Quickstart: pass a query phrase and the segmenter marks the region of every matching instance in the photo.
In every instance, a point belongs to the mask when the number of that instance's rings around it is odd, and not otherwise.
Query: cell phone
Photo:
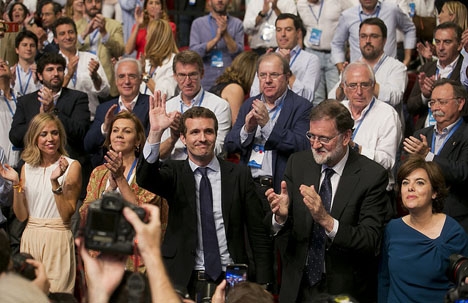
[[[11,32],[18,32],[19,30],[19,24],[15,22],[3,22],[4,26],[4,32],[10,33]]]
[[[247,277],[248,265],[244,264],[229,264],[226,268],[226,290],[225,292],[227,297],[227,293],[228,294],[230,289],[240,282],[247,281]]]

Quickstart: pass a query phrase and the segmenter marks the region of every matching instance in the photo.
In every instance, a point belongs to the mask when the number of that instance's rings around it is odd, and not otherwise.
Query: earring
[[[140,146],[138,145],[135,146],[135,150],[138,154],[140,150]]]

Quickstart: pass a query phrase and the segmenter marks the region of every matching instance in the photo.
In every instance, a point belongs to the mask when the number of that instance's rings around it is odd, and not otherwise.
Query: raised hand
[[[266,196],[273,214],[275,215],[275,219],[279,224],[283,224],[286,220],[288,216],[289,210],[289,204],[290,202],[287,190],[287,185],[285,181],[281,181],[281,190],[280,194],[276,194],[273,188],[268,189],[265,193],[265,197]]]
[[[65,157],[62,156],[59,160],[59,164],[54,170],[51,174],[50,179],[52,180],[56,180],[63,175],[66,171],[69,165],[69,164]]]
[[[170,126],[173,122],[176,116],[176,112],[166,113],[166,94],[161,94],[162,91],[156,90],[152,96],[150,96],[149,105],[150,132],[162,132]]]
[[[17,185],[19,182],[19,176],[15,169],[14,169],[7,164],[6,163],[2,165],[0,163],[0,176],[4,179],[12,182],[14,184],[12,185]]]

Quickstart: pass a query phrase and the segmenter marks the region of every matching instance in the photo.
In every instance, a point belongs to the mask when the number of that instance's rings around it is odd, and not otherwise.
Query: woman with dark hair
[[[0,165],[0,175],[13,183],[13,210],[19,221],[29,220],[22,236],[20,251],[30,253],[34,259],[43,263],[50,282],[50,291],[73,294],[75,279],[75,258],[73,237],[70,227],[70,220],[75,211],[76,204],[80,194],[82,181],[81,166],[79,162],[68,157],[65,150],[66,142],[66,135],[64,127],[59,119],[55,114],[41,113],[32,118],[25,137],[25,148],[21,157],[25,163],[21,171],[21,178],[15,170],[6,164],[4,168]]]
[[[448,192],[442,172],[438,165],[434,162],[426,162],[424,158],[411,155],[399,169],[397,177],[398,192],[404,207],[408,210],[409,214],[401,218],[391,220],[386,227],[382,248],[381,263],[379,269],[378,302],[443,302],[445,294],[453,286],[446,274],[450,255],[455,254],[468,255],[468,236],[460,225],[452,218],[442,213],[444,202]]]
[[[134,114],[127,111],[121,111],[114,117],[105,140],[104,145],[109,147],[105,159],[106,163],[95,168],[91,174],[87,189],[87,194],[80,211],[82,224],[85,224],[87,212],[90,203],[101,198],[104,193],[111,192],[119,192],[125,200],[135,205],[140,206],[145,203],[150,203],[159,206],[161,210],[161,219],[163,232],[167,223],[167,213],[168,209],[167,202],[160,197],[140,187],[136,183],[135,173],[138,161],[138,157],[144,145],[146,139],[144,127],[138,118]],[[133,264],[132,259],[129,259],[128,268],[132,268]]]

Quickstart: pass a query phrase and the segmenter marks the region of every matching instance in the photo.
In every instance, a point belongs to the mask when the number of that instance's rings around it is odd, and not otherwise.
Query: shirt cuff
[[[282,224],[281,224],[277,222],[276,222],[275,218],[275,214],[273,214],[272,217],[272,230],[275,236],[282,228],[283,228],[285,223],[286,223],[286,221]]]
[[[107,131],[106,133],[103,126],[104,124],[103,122],[101,125],[101,133],[104,137],[107,135]]]
[[[85,43],[85,40],[84,40],[81,35],[82,34],[78,35],[78,42],[82,45],[86,44]]]
[[[160,142],[155,143],[151,144],[146,141],[146,142],[143,149],[143,155],[146,161],[151,164],[156,162],[158,158],[159,154],[160,146]]]
[[[325,235],[326,233],[327,237],[333,241],[335,236],[336,236],[337,231],[339,226],[339,221],[335,219],[333,219],[334,221],[333,229],[329,232],[328,233],[325,229]]]

